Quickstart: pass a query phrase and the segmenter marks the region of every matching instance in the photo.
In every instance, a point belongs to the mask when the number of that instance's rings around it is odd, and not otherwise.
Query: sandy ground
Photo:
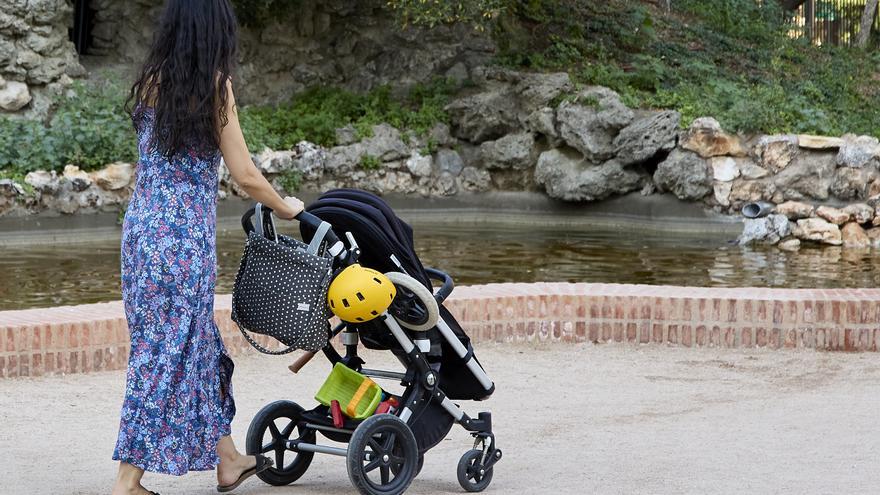
[[[477,353],[497,384],[497,392],[488,402],[465,405],[475,415],[479,407],[491,408],[499,442],[505,453],[487,493],[691,493],[698,494],[721,493],[880,493],[880,356],[873,354],[834,354],[803,352],[705,350],[603,345],[537,347],[482,345]],[[86,375],[0,381],[0,494],[107,494],[117,467],[110,459],[115,440],[124,378],[122,371]],[[237,359],[234,384],[238,408],[233,437],[242,446],[249,421],[261,406],[278,399],[293,399],[311,408],[313,396],[329,369],[325,362],[315,361],[298,377],[284,369],[289,359],[255,355]],[[448,438],[427,455],[424,469],[408,493],[462,493],[455,479],[455,464],[470,444],[468,435],[456,426]],[[306,475],[293,486],[274,488],[253,479],[236,492],[242,494],[353,493],[341,458],[318,455]],[[212,471],[177,478],[148,474],[144,484],[164,494],[209,494],[215,485]],[[385,353],[367,355],[373,368],[388,357]]]

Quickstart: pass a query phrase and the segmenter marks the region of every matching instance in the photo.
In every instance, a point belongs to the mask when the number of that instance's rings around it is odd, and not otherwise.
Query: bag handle
[[[328,222],[322,221],[318,227],[315,234],[307,248],[307,253],[313,255],[317,255],[319,249],[321,245],[324,241],[327,235],[330,230],[331,226]]]
[[[231,312],[231,318],[247,341],[261,353],[272,355],[282,355],[287,354],[296,350],[296,346],[290,346],[283,350],[273,351],[264,347],[254,340],[240,324],[237,321],[235,306],[236,308],[234,297],[233,298]]]
[[[256,203],[255,207],[256,225],[254,226],[254,230],[257,235],[262,237],[266,233],[270,234],[274,242],[278,243],[277,235],[277,231],[275,227],[271,209],[266,207],[260,203]],[[268,233],[264,229],[268,226]],[[263,222],[267,220],[267,224]],[[269,215],[265,217],[264,215]]]

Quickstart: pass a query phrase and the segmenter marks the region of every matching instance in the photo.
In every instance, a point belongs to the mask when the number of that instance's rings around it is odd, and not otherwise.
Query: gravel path
[[[880,471],[876,464],[880,447],[880,357],[874,354],[710,350],[604,345],[553,346],[481,345],[477,354],[497,383],[497,392],[488,402],[464,405],[473,416],[480,407],[491,407],[500,447],[505,453],[488,493],[649,493],[653,494],[766,493],[880,493]],[[117,467],[110,459],[115,440],[124,381],[122,371],[53,378],[0,380],[0,462],[6,475],[0,477],[1,494],[108,494]],[[289,359],[255,355],[237,359],[234,384],[238,408],[233,438],[242,447],[247,426],[258,409],[274,399],[292,399],[312,408],[312,396],[329,370],[325,362],[314,362],[296,377],[285,370]],[[424,468],[409,494],[463,493],[455,480],[455,465],[471,439],[461,428],[455,427],[447,440],[427,454]],[[317,455],[308,473],[292,487],[275,488],[250,480],[236,494],[353,494],[342,459]],[[212,471],[177,478],[147,474],[145,485],[164,494],[215,494]],[[387,353],[366,354],[370,367],[389,361]]]

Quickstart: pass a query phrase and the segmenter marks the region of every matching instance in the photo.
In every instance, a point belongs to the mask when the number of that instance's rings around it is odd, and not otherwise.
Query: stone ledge
[[[794,349],[877,352],[880,346],[880,289],[793,289],[715,288],[573,283],[536,283],[532,284],[494,284],[458,287],[446,304],[475,342],[542,342],[547,341],[646,344],[658,344],[691,347]],[[23,377],[122,369],[127,366],[129,339],[122,302],[117,302],[0,312],[0,377]],[[229,318],[231,295],[217,295],[215,305],[215,319],[231,356],[253,351]],[[267,338],[259,341],[269,346]]]

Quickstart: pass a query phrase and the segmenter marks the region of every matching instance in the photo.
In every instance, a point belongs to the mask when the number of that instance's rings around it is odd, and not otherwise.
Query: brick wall
[[[531,342],[551,341],[574,342],[617,342],[633,344],[656,344],[696,347],[807,349],[838,351],[879,351],[880,339],[880,289],[808,289],[698,288],[605,284],[536,283],[532,284],[495,284],[457,288],[446,305],[476,342]],[[0,377],[17,377],[123,369],[127,363],[129,340],[121,301],[77,306],[0,312]],[[230,296],[222,295],[216,298],[215,318],[232,356],[252,351],[229,318]]]

